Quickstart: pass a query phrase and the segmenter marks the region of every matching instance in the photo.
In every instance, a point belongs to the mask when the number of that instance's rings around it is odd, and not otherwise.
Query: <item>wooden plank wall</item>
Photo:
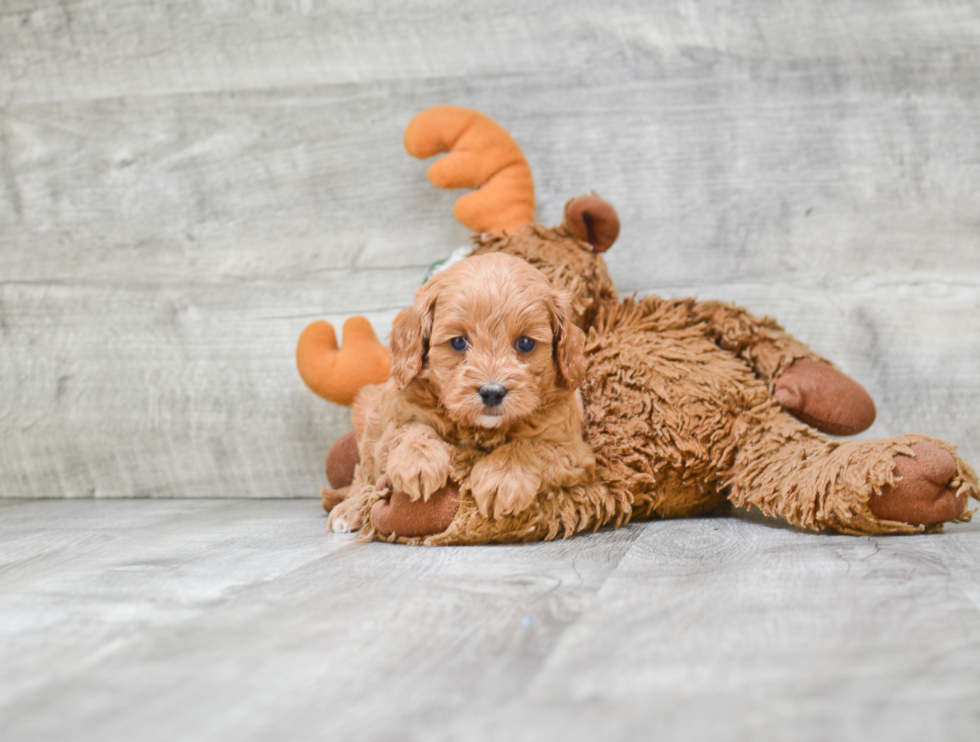
[[[477,107],[500,119],[523,145],[537,177],[540,219],[554,223],[566,198],[594,189],[617,205],[624,228],[607,260],[620,291],[727,299],[772,316],[868,386],[880,407],[874,437],[916,430],[957,441],[975,465],[980,456],[980,4],[918,0],[735,2],[729,0],[412,2],[168,0],[4,0],[0,16],[0,497],[289,497],[315,494],[327,445],[348,428],[347,413],[307,392],[293,366],[295,339],[310,320],[364,314],[385,334],[396,311],[410,301],[427,265],[468,239],[450,215],[455,195],[435,191],[401,147],[401,131],[416,111],[439,102]]]

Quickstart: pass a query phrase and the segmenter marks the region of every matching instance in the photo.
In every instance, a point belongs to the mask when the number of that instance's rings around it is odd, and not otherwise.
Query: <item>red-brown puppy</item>
[[[354,502],[386,475],[393,489],[423,500],[445,485],[450,474],[455,446],[473,447],[488,452],[472,469],[468,485],[483,515],[499,516],[523,512],[544,489],[585,483],[593,476],[594,458],[582,435],[582,406],[576,389],[585,375],[584,333],[571,322],[568,298],[552,289],[544,275],[521,259],[500,253],[467,258],[436,274],[420,292],[412,306],[397,317],[391,336],[392,363],[390,380],[382,385],[365,388],[355,403],[353,413],[359,433],[360,463],[348,499],[330,513],[333,530],[353,530],[360,526]]]

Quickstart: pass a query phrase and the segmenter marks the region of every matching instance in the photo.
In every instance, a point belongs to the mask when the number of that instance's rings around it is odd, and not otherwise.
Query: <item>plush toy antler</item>
[[[298,369],[303,380],[314,393],[328,400],[349,407],[359,390],[366,385],[385,382],[389,375],[391,357],[389,349],[381,345],[367,318],[357,316],[346,320],[343,329],[343,349],[338,348],[335,330],[327,321],[316,321],[306,327],[298,341],[296,355]]]
[[[476,232],[514,233],[534,222],[535,202],[533,181],[529,166],[518,144],[502,126],[486,115],[469,109],[451,106],[437,106],[422,111],[409,123],[404,136],[405,149],[420,160],[444,152],[450,152],[427,170],[430,181],[439,188],[479,188],[456,202],[454,213],[459,221]],[[344,324],[344,348],[338,348],[334,327],[324,321],[313,322],[301,333],[296,353],[300,375],[313,393],[338,404],[350,406],[358,391],[365,386],[387,381],[390,370],[390,350],[380,344],[366,317],[351,317]]]
[[[476,232],[515,233],[533,222],[535,215],[534,186],[530,168],[519,145],[502,126],[486,115],[470,109],[451,106],[436,106],[421,112],[409,123],[404,136],[404,145],[409,154],[422,160],[443,152],[450,152],[426,171],[430,181],[439,189],[478,188],[476,192],[461,197],[455,204],[454,214],[461,223]]]

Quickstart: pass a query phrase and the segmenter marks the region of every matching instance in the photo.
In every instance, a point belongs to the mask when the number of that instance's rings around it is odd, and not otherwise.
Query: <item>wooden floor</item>
[[[977,740],[980,731],[980,525],[957,525],[941,536],[866,538],[804,534],[741,516],[641,524],[557,543],[508,547],[422,548],[356,543],[351,536],[331,534],[312,500],[8,501],[0,503],[0,738],[6,740],[519,740],[673,739],[696,740]]]

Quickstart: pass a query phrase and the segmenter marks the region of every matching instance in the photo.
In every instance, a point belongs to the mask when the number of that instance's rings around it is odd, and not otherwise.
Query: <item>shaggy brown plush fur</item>
[[[357,505],[365,523],[359,538],[431,544],[466,544],[544,540],[623,523],[633,518],[690,516],[708,511],[725,502],[753,508],[807,530],[832,530],[849,534],[908,533],[931,529],[943,520],[970,520],[966,501],[979,493],[976,474],[945,441],[916,435],[856,442],[833,441],[789,414],[773,395],[797,399],[808,374],[791,389],[778,386],[788,368],[824,368],[854,400],[856,420],[826,423],[829,430],[866,427],[874,417],[873,405],[862,390],[769,318],[756,318],[740,307],[712,301],[617,298],[602,258],[566,224],[553,229],[536,224],[520,235],[479,235],[474,255],[502,252],[523,258],[546,274],[554,287],[571,293],[574,322],[587,331],[585,379],[581,389],[585,412],[585,438],[596,456],[596,482],[542,492],[523,512],[495,519],[480,512],[470,488],[471,471],[485,453],[463,447],[456,452],[450,477],[459,484],[459,507],[449,527],[433,535],[408,537],[380,531],[371,520],[372,505],[391,493],[375,489]],[[915,522],[889,519],[886,497],[924,482],[899,475],[899,462],[912,456],[943,457],[944,465],[927,467],[926,479],[947,466],[953,477],[935,485],[938,509],[920,502],[926,513]],[[803,406],[793,412],[807,420]]]
[[[474,237],[475,246],[472,256],[499,252],[521,258],[542,272],[552,285],[566,292],[572,299],[572,322],[585,331],[593,324],[599,307],[604,303],[617,300],[617,295],[604,261],[589,248],[570,234],[566,227],[551,229],[535,224],[519,235],[498,235],[486,233]]]
[[[770,396],[764,377],[713,340],[718,330],[718,306],[705,313],[705,305],[689,299],[671,301],[650,297],[607,307],[591,331],[586,346],[589,366],[583,392],[586,408],[587,440],[597,454],[597,476],[611,491],[630,493],[633,517],[674,517],[696,514],[715,507],[727,498],[736,505],[758,507],[762,512],[809,530],[830,529],[847,533],[887,533],[923,530],[910,524],[880,520],[869,510],[869,499],[895,483],[893,456],[910,453],[912,443],[929,442],[952,453],[954,449],[944,442],[922,436],[905,436],[884,441],[835,442],[790,416]],[[954,487],[959,494],[976,493],[976,475],[958,458]],[[751,317],[743,310],[728,306],[725,312],[733,325],[752,325]],[[957,516],[964,515],[965,497]],[[765,335],[778,332],[770,325]]]

